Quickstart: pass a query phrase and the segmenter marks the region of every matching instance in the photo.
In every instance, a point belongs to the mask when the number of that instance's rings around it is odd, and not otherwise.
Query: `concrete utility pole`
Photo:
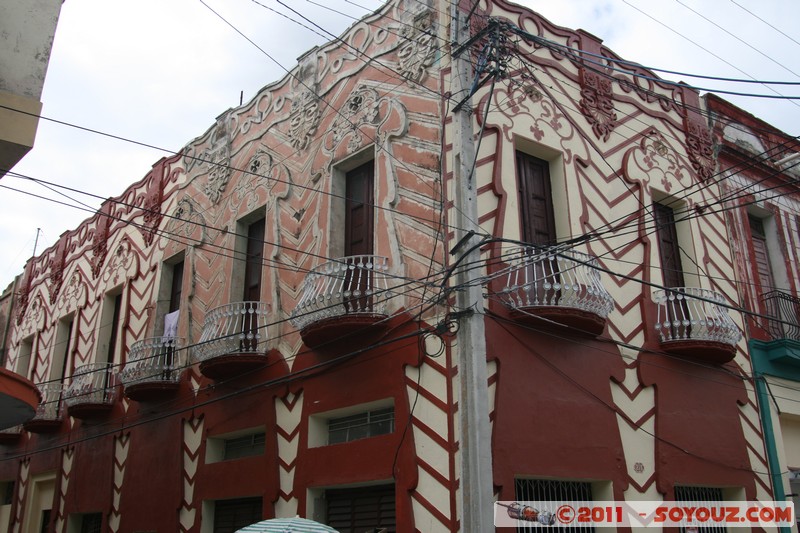
[[[457,337],[458,373],[460,380],[459,408],[461,471],[460,485],[462,509],[461,532],[493,532],[493,493],[492,458],[488,403],[488,383],[486,367],[486,349],[482,289],[479,283],[472,283],[480,277],[480,249],[473,246],[479,242],[477,235],[480,231],[478,226],[477,189],[474,173],[475,147],[472,119],[472,105],[470,97],[453,114],[454,137],[454,165],[455,203],[459,252],[470,250],[461,262],[465,267],[456,272],[456,282],[462,289],[457,292],[456,303],[459,310],[474,310],[461,319]],[[458,102],[468,96],[471,85],[472,69],[467,56],[471,52],[468,48],[452,58],[453,96]],[[459,10],[457,2],[452,2],[451,33],[453,51],[470,38],[467,14]]]

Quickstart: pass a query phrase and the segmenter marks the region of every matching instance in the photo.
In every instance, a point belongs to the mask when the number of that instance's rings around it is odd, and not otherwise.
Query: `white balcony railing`
[[[110,363],[92,363],[78,367],[73,374],[71,383],[64,393],[63,398],[68,408],[79,405],[111,405],[115,399],[116,385],[116,376],[113,370],[114,366]]]
[[[264,354],[267,350],[267,327],[270,310],[269,304],[261,302],[250,301],[230,303],[213,309],[206,315],[200,340],[193,349],[193,355],[194,359],[201,362],[221,356],[235,354]]]
[[[45,384],[39,384],[38,387],[42,397],[41,401],[32,420],[35,421],[56,421],[61,419],[61,405],[63,390],[63,383],[47,383]]]
[[[578,309],[606,318],[614,306],[612,297],[602,284],[599,270],[595,268],[598,264],[597,259],[587,254],[574,251],[562,254],[554,248],[524,247],[510,251],[508,263],[506,285],[499,293],[503,302],[512,309],[539,307],[556,307]]]
[[[709,341],[735,346],[743,335],[728,313],[724,296],[714,291],[706,289],[686,287],[655,291],[653,297],[658,309],[657,320],[655,327],[661,342],[686,340]]]
[[[366,254],[341,258],[323,263],[308,273],[304,279],[300,300],[291,315],[291,323],[298,329],[303,329],[312,324],[329,318],[353,315],[386,315],[386,303],[389,297],[387,284],[388,258]]]
[[[149,382],[170,383],[175,383],[179,382],[182,371],[186,363],[185,348],[185,342],[183,338],[165,336],[145,339],[131,345],[127,364],[120,374],[120,380],[124,386],[136,385]]]

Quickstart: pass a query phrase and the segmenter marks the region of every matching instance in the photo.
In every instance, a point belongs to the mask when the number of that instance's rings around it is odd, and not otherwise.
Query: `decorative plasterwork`
[[[55,307],[58,311],[58,315],[62,316],[77,309],[85,307],[87,300],[88,289],[81,273],[77,270],[72,273],[69,280],[62,291]]]
[[[681,190],[691,185],[691,172],[684,159],[678,158],[674,151],[668,145],[665,138],[659,133],[654,131],[643,137],[639,144],[626,151],[623,161],[623,171],[630,181],[636,181],[646,178],[647,183],[656,184],[661,189],[668,193],[674,189]]]
[[[108,285],[112,286],[117,285],[123,281],[134,277],[138,274],[139,252],[133,250],[130,240],[124,236],[108,261],[107,265],[102,274],[102,280]]]
[[[292,147],[297,150],[303,150],[307,148],[317,131],[321,116],[318,96],[310,90],[303,90],[293,99],[291,107],[289,129],[288,134]]]
[[[379,95],[374,89],[361,85],[351,94],[331,129],[334,148],[340,144],[344,138],[350,135],[348,150],[353,153],[362,145],[363,139],[360,127],[368,125],[376,125],[380,122]]]
[[[34,332],[41,329],[44,325],[45,319],[45,306],[41,295],[37,295],[33,297],[26,313],[22,313],[18,318],[18,331],[25,334],[18,335],[21,338]]]
[[[162,219],[161,206],[163,198],[164,176],[166,170],[163,165],[158,165],[153,169],[149,185],[144,199],[143,210],[143,226],[142,231],[145,242],[149,247],[152,244],[154,235]]]
[[[610,134],[616,126],[617,116],[614,110],[612,84],[611,79],[594,72],[589,71],[585,68],[581,68],[581,93],[580,110],[588,120],[595,135],[604,141],[608,141]]]
[[[25,316],[25,314],[29,301],[32,283],[33,273],[33,265],[30,261],[26,266],[21,286],[17,293],[17,299],[16,306],[17,318],[16,316],[17,325],[21,324]]]
[[[58,241],[53,255],[48,264],[48,268],[50,272],[49,278],[50,284],[50,304],[55,303],[61,288],[63,281],[63,276],[65,265],[65,261],[67,250],[67,244],[64,237]]]
[[[686,123],[687,147],[690,160],[693,168],[702,182],[712,177],[714,173],[714,160],[712,136],[710,131],[703,123],[693,120],[687,119]]]
[[[434,19],[432,10],[427,9],[414,17],[412,24],[404,25],[401,31],[401,35],[405,41],[398,50],[399,71],[405,78],[415,82],[421,82],[427,75],[427,68],[433,63],[437,48],[433,29]]]
[[[204,152],[202,157],[203,163],[208,169],[208,175],[206,183],[202,184],[202,189],[205,194],[213,204],[217,204],[220,200],[231,176],[230,155],[230,141],[227,126],[227,121],[225,116],[218,119],[217,124],[211,139],[211,147]]]
[[[167,225],[167,234],[184,237],[189,240],[195,245],[201,245],[206,242],[208,235],[206,221],[202,214],[191,199],[187,198],[182,198],[177,204]]]
[[[97,278],[100,274],[101,269],[107,253],[107,245],[110,232],[111,220],[111,208],[112,204],[110,201],[103,204],[99,213],[97,224],[92,237],[92,255],[91,266],[93,278]]]
[[[253,174],[260,178],[268,190],[272,190],[277,182],[289,178],[289,172],[285,165],[281,165],[283,172],[277,171],[273,155],[268,152],[265,148],[259,147],[251,158],[248,165],[248,170]]]

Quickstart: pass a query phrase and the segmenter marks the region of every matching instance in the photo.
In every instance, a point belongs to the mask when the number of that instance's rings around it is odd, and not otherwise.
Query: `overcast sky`
[[[275,12],[300,20],[275,0],[203,0],[273,57],[274,61],[215,16],[200,0],[68,0],[63,3],[43,94],[43,116],[174,151],[205,132],[222,112],[239,104],[241,91],[246,103],[264,86],[282,77],[305,51],[328,40]],[[560,26],[586,29],[623,58],[655,68],[723,77],[800,82],[800,0],[525,0],[521,2]],[[42,120],[34,148],[12,171],[106,197],[118,195],[131,183],[140,179],[165,152]],[[78,225],[90,213],[0,188],[0,290],[19,273],[32,253],[37,228],[41,228],[38,253],[55,243],[61,233]],[[329,32],[338,35],[354,21],[383,4],[375,0],[320,0],[329,10],[306,0],[282,1]],[[800,135],[800,101],[721,96],[792,135]],[[666,78],[708,88],[763,94],[776,94],[762,85],[742,85],[663,74]],[[7,176],[0,184],[70,203],[75,203],[38,184]],[[786,96],[800,96],[800,86],[773,87]],[[72,197],[97,209],[99,199],[69,193]]]

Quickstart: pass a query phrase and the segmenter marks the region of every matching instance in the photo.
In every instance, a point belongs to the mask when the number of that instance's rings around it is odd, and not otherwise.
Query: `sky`
[[[63,190],[71,200],[42,185],[7,175],[0,183],[31,194],[0,188],[0,290],[13,280],[33,253],[38,230],[37,254],[55,243],[63,232],[76,227],[92,213],[31,196],[38,195],[95,210],[104,198],[121,194],[128,185],[142,178],[154,163],[204,133],[225,110],[250,100],[263,87],[283,77],[304,52],[329,40],[322,30],[311,31],[291,19],[314,28],[286,5],[331,34],[339,35],[357,19],[377,9],[383,2],[376,0],[68,0],[63,3],[43,92],[43,117],[119,137],[114,138],[41,119],[33,150],[12,170],[17,173],[99,196],[95,198]],[[800,0],[524,0],[517,2],[538,12],[558,26],[585,30],[602,39],[606,46],[625,59],[659,69],[729,78],[800,82]],[[800,135],[800,101],[719,95],[791,135]],[[764,85],[705,80],[663,73],[662,77],[710,89],[776,95]],[[800,96],[800,86],[771,86],[785,96]],[[210,6],[256,44],[249,42],[206,7]],[[119,138],[153,146],[146,147]]]

